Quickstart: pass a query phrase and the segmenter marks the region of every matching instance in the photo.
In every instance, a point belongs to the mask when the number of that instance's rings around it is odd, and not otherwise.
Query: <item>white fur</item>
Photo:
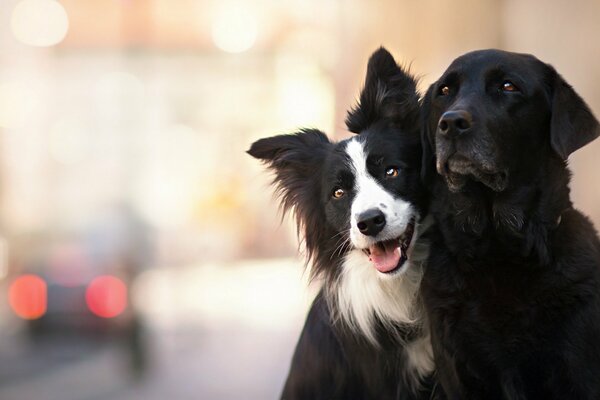
[[[343,268],[332,294],[340,318],[348,325],[373,343],[377,343],[375,332],[375,322],[377,317],[382,323],[391,325],[404,324],[420,324],[423,313],[422,307],[418,292],[423,272],[423,264],[427,257],[428,251],[428,244],[418,240],[419,233],[431,223],[431,218],[427,217],[422,225],[416,225],[413,242],[408,251],[408,259],[403,267],[396,274],[384,274],[376,270],[366,254],[357,249],[351,250],[346,256],[342,264]]]
[[[384,275],[377,271],[364,253],[359,250],[352,250],[346,255],[343,265],[343,269],[337,289],[337,304],[340,317],[351,327],[363,335],[373,343],[377,343],[375,332],[375,321],[376,317],[384,323],[392,325],[395,323],[412,324],[419,322],[420,307],[417,300],[418,291],[422,274],[421,265],[409,265],[404,274],[399,275],[393,279],[383,279]]]
[[[408,382],[419,382],[420,379],[430,374],[434,370],[435,366],[433,356],[433,352],[429,333],[428,333],[407,344],[404,349],[404,352],[407,363],[410,367],[406,369],[410,379],[407,379]]]
[[[411,219],[416,214],[410,203],[395,197],[381,186],[374,177],[367,172],[367,158],[364,148],[364,143],[357,137],[346,144],[346,152],[350,159],[355,178],[355,195],[351,208],[351,219],[350,238],[354,247],[361,249],[367,248],[378,241],[393,239],[399,236],[406,228]],[[383,230],[375,237],[363,235],[357,227],[357,217],[364,212],[376,208],[384,213],[386,220],[386,224]]]
[[[409,366],[406,371],[410,382],[417,388],[421,378],[432,372],[434,368],[433,354],[429,334],[423,320],[424,312],[419,293],[419,289],[423,272],[423,265],[427,258],[429,248],[427,242],[418,240],[420,232],[424,231],[432,222],[431,217],[426,217],[422,223],[416,225],[413,242],[408,251],[409,258],[399,272],[391,275],[381,273],[374,268],[367,255],[357,249],[350,251],[343,260],[343,269],[336,284],[328,295],[334,315],[358,334],[362,335],[374,345],[378,345],[375,329],[376,319],[393,330],[394,326],[403,325],[412,325],[424,334],[410,343],[405,343],[404,354]]]

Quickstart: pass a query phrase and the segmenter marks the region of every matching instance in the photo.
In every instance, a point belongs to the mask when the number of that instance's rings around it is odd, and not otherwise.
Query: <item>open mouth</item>
[[[378,242],[363,250],[378,271],[383,273],[390,274],[395,272],[401,268],[408,259],[408,252],[414,235],[415,227],[415,218],[413,217],[408,224],[404,232],[399,237],[392,239]]]

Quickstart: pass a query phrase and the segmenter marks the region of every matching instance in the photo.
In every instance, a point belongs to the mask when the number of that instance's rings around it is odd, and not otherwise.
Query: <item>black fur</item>
[[[380,48],[370,59],[365,87],[361,96],[360,104],[349,113],[347,123],[350,130],[361,135],[338,143],[331,143],[322,132],[315,130],[304,130],[292,135],[282,135],[257,141],[250,147],[249,154],[264,161],[275,174],[274,180],[284,211],[294,210],[300,234],[304,239],[312,277],[323,280],[323,288],[312,305],[294,355],[289,375],[282,395],[283,399],[399,399],[431,398],[431,381],[422,382],[421,389],[415,392],[409,387],[407,367],[402,351],[404,343],[422,335],[419,327],[390,326],[378,321],[378,345],[372,343],[353,329],[336,314],[335,296],[331,294],[341,270],[344,257],[350,249],[348,234],[354,177],[349,171],[349,160],[344,148],[349,140],[360,140],[366,143],[370,154],[378,156],[369,165],[369,171],[389,191],[412,203],[421,214],[425,214],[426,195],[420,179],[421,149],[418,121],[419,105],[414,80],[398,66],[386,50]],[[385,180],[385,167],[390,164],[402,167],[402,173],[396,180]],[[332,199],[332,193],[337,186],[343,188],[347,194],[342,199]]]
[[[381,48],[372,55],[367,68],[367,75],[364,87],[361,93],[359,104],[347,113],[346,124],[349,131],[357,134],[364,131],[375,122],[387,121],[399,126],[408,127],[416,127],[419,116],[419,109],[416,84],[415,78],[408,73],[399,73],[399,68],[391,54],[385,48]]]
[[[274,182],[283,212],[293,210],[297,222],[298,232],[305,242],[307,261],[313,265],[309,270],[311,280],[320,276],[328,281],[335,278],[336,271],[329,267],[338,243],[331,243],[330,238],[337,233],[334,228],[326,225],[319,229],[314,228],[320,227],[325,218],[325,211],[321,201],[323,195],[320,182],[324,180],[323,173],[323,165],[328,156],[332,153],[334,146],[323,132],[313,129],[304,129],[295,134],[283,135],[257,140],[248,151],[251,156],[268,162],[268,167],[275,173]],[[329,200],[328,192],[325,200]],[[329,244],[328,248],[324,248],[325,244]]]
[[[568,155],[597,137],[600,131],[598,123],[585,103],[552,67],[531,56],[494,50],[471,52],[455,60],[439,80],[429,88],[422,105],[424,154],[422,175],[433,189],[431,209],[437,226],[431,237],[432,250],[423,281],[422,292],[431,324],[433,347],[440,381],[449,399],[600,399],[600,243],[591,222],[573,207],[569,197],[569,173],[566,163]],[[458,112],[464,119],[454,119]]]

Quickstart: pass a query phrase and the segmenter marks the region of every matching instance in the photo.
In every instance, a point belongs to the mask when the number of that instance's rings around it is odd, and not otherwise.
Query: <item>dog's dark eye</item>
[[[439,95],[443,96],[447,96],[450,92],[450,89],[448,85],[444,85],[439,88]]]
[[[509,81],[505,81],[502,85],[502,91],[507,92],[518,92],[520,91],[518,87],[511,82]]]
[[[388,167],[385,172],[386,178],[394,178],[398,176],[399,175],[399,171],[398,168],[394,167]]]
[[[344,196],[345,195],[345,191],[341,188],[337,188],[332,192],[332,196],[337,199],[338,199]]]

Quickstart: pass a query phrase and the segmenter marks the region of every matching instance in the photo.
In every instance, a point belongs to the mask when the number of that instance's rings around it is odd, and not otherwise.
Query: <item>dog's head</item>
[[[551,66],[530,55],[494,50],[482,50],[466,54],[454,60],[438,81],[431,85],[423,101],[423,114],[424,176],[431,177],[433,168],[444,177],[450,190],[455,192],[462,191],[469,183],[478,182],[498,193],[505,190],[516,177],[537,170],[548,157],[559,157],[564,161],[574,151],[596,138],[600,132],[598,122],[582,99]]]
[[[415,81],[409,74],[398,66],[391,55],[384,49],[379,49],[369,60],[366,82],[358,105],[348,113],[347,123],[349,130],[359,135],[337,143],[330,142],[324,133],[317,130],[303,130],[294,134],[277,136],[259,140],[250,147],[249,154],[264,161],[275,173],[274,182],[278,188],[284,210],[294,209],[301,235],[304,237],[307,253],[313,265],[311,276],[336,277],[340,270],[330,266],[340,264],[350,252],[368,262],[385,277],[401,270],[407,258],[415,229],[425,203],[425,194],[420,180],[421,148],[418,117],[419,107]]]

